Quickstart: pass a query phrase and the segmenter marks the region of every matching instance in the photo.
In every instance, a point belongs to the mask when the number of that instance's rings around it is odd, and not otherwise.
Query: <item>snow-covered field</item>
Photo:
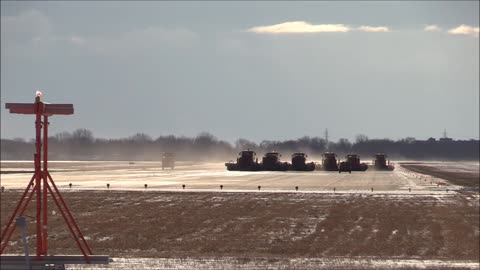
[[[408,260],[404,259],[392,259],[362,258],[356,259],[345,257],[338,257],[336,258],[279,258],[275,259],[259,258],[248,259],[228,258],[212,258],[208,259],[190,258],[113,258],[112,263],[107,266],[92,267],[83,265],[69,266],[69,269],[154,269],[183,270],[222,270],[229,269],[250,270],[265,269],[263,270],[292,269],[312,270],[321,269],[375,269],[379,270],[388,269],[400,269],[404,268],[411,269],[479,269],[479,263],[468,261],[430,260],[412,259]]]

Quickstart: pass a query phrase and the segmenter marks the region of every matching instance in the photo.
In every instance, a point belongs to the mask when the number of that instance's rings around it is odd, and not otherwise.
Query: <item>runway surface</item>
[[[451,185],[445,180],[411,172],[402,168],[397,164],[395,171],[377,171],[369,169],[365,172],[344,173],[320,171],[306,172],[241,172],[227,171],[223,163],[197,163],[177,162],[174,170],[169,169],[161,170],[161,162],[98,161],[94,162],[64,161],[63,162],[49,162],[49,170],[56,184],[61,188],[68,188],[71,182],[73,189],[107,189],[107,183],[110,189],[125,189],[129,190],[144,189],[146,183],[148,190],[183,190],[182,186],[185,185],[185,189],[191,191],[211,191],[220,190],[221,184],[224,191],[258,191],[258,185],[261,191],[267,192],[278,191],[293,191],[297,186],[299,192],[334,192],[368,192],[376,191],[381,192],[394,193],[398,192],[427,193],[445,192],[447,188],[454,191],[459,186]],[[11,189],[24,188],[32,176],[34,165],[30,162],[1,161],[1,184],[6,188]],[[441,163],[453,170],[457,168],[473,170],[478,169],[478,163]]]

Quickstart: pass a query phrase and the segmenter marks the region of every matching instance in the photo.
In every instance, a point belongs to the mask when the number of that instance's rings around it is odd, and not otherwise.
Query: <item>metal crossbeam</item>
[[[52,104],[40,102],[41,106],[38,106],[41,115],[45,115],[49,116],[54,115],[70,115],[74,113],[73,104]],[[8,108],[10,113],[23,114],[37,114],[36,107],[36,103],[6,103],[5,106],[7,110]]]

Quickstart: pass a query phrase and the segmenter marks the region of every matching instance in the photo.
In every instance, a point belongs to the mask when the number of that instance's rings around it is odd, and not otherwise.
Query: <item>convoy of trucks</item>
[[[255,152],[250,150],[246,150],[240,152],[236,162],[232,161],[225,163],[225,165],[229,171],[310,171],[317,170],[345,172],[360,171],[366,171],[369,167],[367,164],[360,161],[360,156],[356,154],[349,154],[345,156],[345,160],[343,161],[338,160],[336,154],[332,152],[327,152],[323,154],[321,164],[316,164],[313,162],[307,162],[307,154],[299,152],[291,155],[291,163],[280,161],[281,154],[274,151],[266,153],[262,158],[262,162],[259,162]],[[375,154],[375,159],[372,163],[374,169],[390,171],[394,169],[394,164],[386,160],[386,154]]]
[[[365,171],[371,166],[374,170],[385,171],[392,171],[396,167],[387,159],[387,155],[382,153],[378,153],[374,155],[375,159],[370,166],[360,161],[360,156],[356,154],[347,154],[344,161],[340,161],[335,153],[331,152],[326,152],[322,155],[322,159],[321,163],[317,164],[313,162],[307,162],[307,154],[300,152],[293,153],[291,157],[291,162],[284,162],[280,160],[282,155],[276,151],[267,152],[262,158],[260,163],[255,152],[249,149],[240,152],[235,162],[231,161],[225,164],[227,170],[232,171],[312,171],[316,170],[346,172],[359,171]],[[162,170],[166,168],[174,169],[175,165],[175,161],[174,154],[170,152],[164,152],[162,158]]]

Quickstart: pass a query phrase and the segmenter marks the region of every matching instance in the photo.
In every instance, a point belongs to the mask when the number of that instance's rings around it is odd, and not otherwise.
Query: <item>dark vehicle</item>
[[[322,169],[326,171],[338,171],[338,162],[336,158],[338,156],[334,153],[330,152],[327,152],[323,154],[322,163]]]
[[[374,167],[377,170],[383,170],[390,171],[394,170],[394,165],[388,160],[387,162],[387,155],[386,155],[382,153],[379,153],[375,155],[375,160],[373,161]]]
[[[237,162],[235,163],[232,161],[225,163],[225,165],[229,171],[257,171],[261,170],[261,167],[256,157],[256,153],[255,152],[250,150],[245,150],[247,151],[242,151],[239,153],[239,157],[237,157]]]
[[[173,170],[175,166],[174,162],[175,164],[174,154],[169,152],[164,152],[162,156],[162,169],[163,171],[166,167],[170,167]]]
[[[365,171],[369,168],[368,167],[366,163],[360,163],[360,156],[355,154],[350,154],[345,157],[347,161],[342,161],[339,166],[339,173],[344,172],[359,171]]]
[[[304,153],[294,153],[292,156],[289,170],[300,171],[311,171],[315,170],[315,166],[314,162],[306,163],[306,159],[308,156]]]
[[[271,171],[287,171],[289,168],[289,164],[286,162],[281,162],[280,159],[281,155],[277,152],[267,152],[262,159],[262,163],[261,164],[262,170]]]

